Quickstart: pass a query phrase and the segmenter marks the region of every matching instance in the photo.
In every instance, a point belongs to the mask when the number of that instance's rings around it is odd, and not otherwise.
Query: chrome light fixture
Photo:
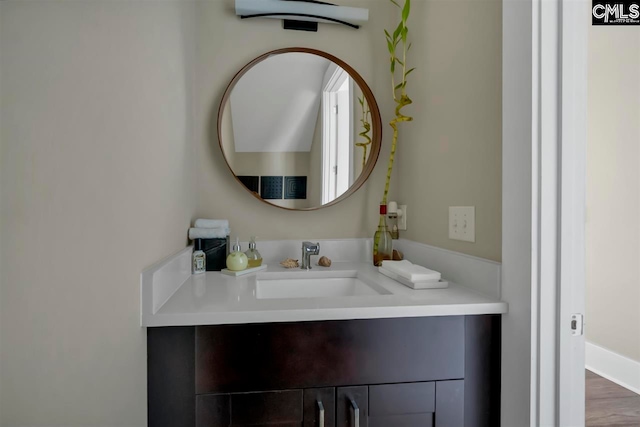
[[[342,24],[355,29],[359,28],[359,24],[368,21],[368,9],[341,6],[314,0],[235,0],[236,15],[240,16],[242,19],[259,17],[266,18],[283,19],[283,28],[288,29],[308,31],[317,31],[318,22],[325,23]]]

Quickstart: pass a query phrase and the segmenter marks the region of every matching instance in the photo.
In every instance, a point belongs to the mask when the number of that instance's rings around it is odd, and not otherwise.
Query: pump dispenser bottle
[[[202,251],[202,239],[195,239],[194,244],[194,250],[192,256],[192,274],[203,274],[206,270],[206,257],[204,251]]]
[[[256,248],[255,236],[251,236],[249,244],[249,249],[244,253],[247,257],[248,261],[248,268],[258,267],[262,265],[262,258],[260,252]]]
[[[241,251],[241,247],[239,241],[238,237],[233,247],[233,251],[229,254],[226,261],[227,269],[231,271],[241,271],[246,269],[248,265],[248,260],[246,255]]]

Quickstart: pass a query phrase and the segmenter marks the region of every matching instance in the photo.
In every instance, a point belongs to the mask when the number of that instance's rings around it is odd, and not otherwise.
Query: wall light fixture
[[[283,28],[287,29],[309,31],[317,31],[318,23],[325,23],[342,24],[355,29],[359,28],[359,24],[368,21],[369,9],[341,6],[314,0],[235,0],[236,14],[243,19],[252,18],[273,18],[283,20]]]

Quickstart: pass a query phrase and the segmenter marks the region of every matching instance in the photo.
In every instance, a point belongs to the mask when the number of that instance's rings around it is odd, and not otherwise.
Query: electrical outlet
[[[402,215],[398,217],[398,229],[401,230],[407,230],[407,205],[400,205],[399,208],[402,212]]]
[[[475,207],[471,206],[472,207],[449,207],[449,238],[453,240],[457,240],[471,242],[475,242]]]

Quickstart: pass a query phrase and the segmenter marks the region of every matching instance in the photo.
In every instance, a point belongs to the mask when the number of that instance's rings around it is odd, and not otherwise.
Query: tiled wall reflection
[[[307,176],[238,176],[238,178],[249,190],[258,194],[265,200],[292,199],[307,199]]]

